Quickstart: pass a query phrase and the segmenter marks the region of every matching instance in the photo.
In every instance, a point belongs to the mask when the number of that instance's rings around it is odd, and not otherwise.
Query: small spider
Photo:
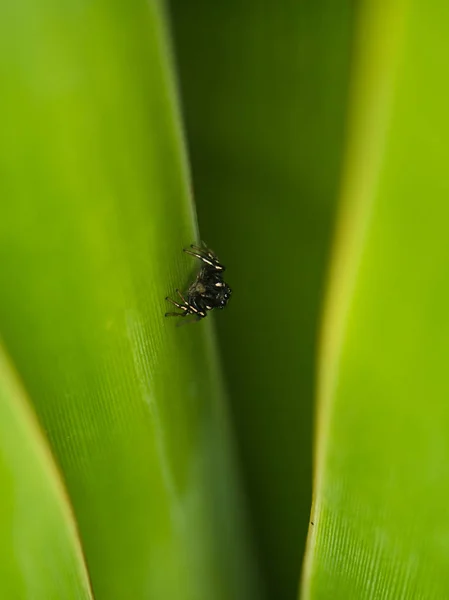
[[[164,316],[177,316],[184,317],[188,315],[195,315],[195,322],[206,317],[207,312],[216,308],[223,309],[227,304],[232,292],[230,288],[223,279],[222,274],[226,268],[219,261],[216,255],[209,249],[203,243],[202,247],[191,244],[191,250],[185,248],[183,251],[192,256],[196,257],[204,263],[196,277],[194,282],[190,285],[186,293],[186,298],[177,288],[176,291],[183,303],[175,301],[168,297],[165,299],[184,312],[167,312]]]

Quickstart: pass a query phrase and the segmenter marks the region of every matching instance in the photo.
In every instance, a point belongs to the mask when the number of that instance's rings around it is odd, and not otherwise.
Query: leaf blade
[[[30,393],[67,483],[79,527],[96,597],[108,599],[158,597],[170,598],[251,597],[253,587],[240,504],[221,387],[215,369],[209,323],[178,329],[165,317],[165,295],[187,283],[192,264],[181,249],[197,237],[184,155],[160,3],[120,2],[42,3],[37,12],[32,2],[25,1],[2,7],[1,63],[9,93],[1,99],[5,140],[0,146],[3,194],[9,198],[0,226],[1,287],[0,326],[7,347]],[[229,484],[220,507],[214,506],[219,469]]]
[[[0,586],[2,597],[31,597],[45,600],[69,599],[92,600],[91,589],[79,538],[70,503],[55,464],[24,391],[17,379],[2,346],[0,350],[0,476],[2,493],[0,517],[1,542],[0,549],[2,572]]]
[[[365,57],[369,47],[375,50],[369,70],[374,82],[377,75],[391,77],[393,91],[382,127],[384,141],[378,148],[373,178],[363,180],[364,187],[344,188],[344,201],[372,203],[360,246],[352,253],[338,248],[341,264],[351,272],[342,284],[336,281],[336,269],[328,301],[332,305],[338,298],[338,288],[353,278],[354,286],[347,288],[342,310],[328,311],[321,362],[321,402],[315,506],[309,537],[309,569],[305,574],[303,592],[305,598],[346,597],[444,597],[448,584],[446,567],[448,474],[446,434],[449,415],[443,399],[447,394],[447,383],[442,370],[448,327],[444,306],[447,301],[447,286],[443,276],[449,253],[444,225],[447,219],[446,180],[442,175],[442,143],[449,129],[445,107],[448,94],[447,84],[439,77],[446,48],[445,26],[448,8],[441,3],[436,12],[428,13],[415,3],[399,2],[389,5],[388,19],[375,3],[366,2],[364,14],[370,37],[365,36]],[[346,241],[350,244],[360,233],[360,221],[351,222],[350,215]],[[348,178],[359,176],[353,154],[348,154]],[[366,88],[366,97],[382,102],[377,94],[382,85]],[[369,139],[363,139],[361,160],[369,161]],[[360,106],[366,122],[374,117],[366,102]],[[359,85],[364,75],[358,71]]]

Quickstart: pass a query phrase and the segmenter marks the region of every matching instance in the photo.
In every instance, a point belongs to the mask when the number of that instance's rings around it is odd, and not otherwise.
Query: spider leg
[[[218,271],[224,271],[225,267],[219,263],[215,256],[209,253],[205,256],[199,252],[206,252],[203,250],[198,248],[198,251],[194,251],[187,249],[183,249],[184,252],[188,254],[197,258],[206,264],[214,268]],[[196,249],[197,247],[192,244],[191,248]]]
[[[200,251],[204,253],[210,258],[212,259],[214,263],[217,270],[223,271],[225,270],[225,266],[221,264],[217,256],[214,251],[210,249],[204,241],[201,241],[202,247],[199,247],[193,244],[191,246],[192,248]]]
[[[200,253],[204,255],[204,254],[215,262],[219,262],[217,256],[203,241],[201,242],[202,246],[194,245],[196,244],[191,244],[190,247],[191,248],[195,251]]]
[[[198,246],[194,244],[191,244],[190,247],[195,251],[203,253],[207,255],[211,258],[213,259],[217,259],[217,258],[214,252],[210,249],[207,246],[203,241],[201,242],[202,246]]]
[[[189,304],[184,297],[180,290],[177,287],[176,292],[180,297],[182,300],[184,304],[188,306]]]
[[[198,251],[194,251],[187,249],[183,249],[184,252],[201,260],[207,264],[214,266],[214,261],[206,257],[202,254],[199,253],[203,251],[199,248]],[[196,248],[193,245],[192,248]]]
[[[188,310],[188,307],[181,304],[175,301],[168,297],[165,298],[165,299],[178,308],[183,310],[186,311]]]
[[[183,326],[186,325],[200,321],[203,317],[199,315],[197,315],[193,317],[194,318],[184,320],[177,323],[176,326],[177,327]],[[187,313],[184,313],[184,315],[179,315],[182,316],[183,316]]]
[[[189,314],[195,314],[195,320],[199,320],[205,317],[206,313],[202,310],[196,307],[195,303],[189,303],[185,298],[179,289],[176,289],[177,294],[179,295],[183,302],[182,304],[166,296],[166,300],[184,312],[183,313],[169,312],[164,315],[167,316],[177,316],[184,317]]]
[[[165,313],[165,316],[168,317],[174,316],[185,317],[188,313],[188,305],[183,305],[175,301],[168,297],[166,297],[166,300],[184,312],[179,313],[177,312],[169,312]]]

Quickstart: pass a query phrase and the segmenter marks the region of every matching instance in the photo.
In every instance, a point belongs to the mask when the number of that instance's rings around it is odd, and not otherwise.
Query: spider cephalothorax
[[[177,302],[168,297],[166,299],[178,308],[184,312],[169,312],[164,316],[179,316],[194,315],[197,321],[207,316],[207,312],[216,308],[223,309],[227,304],[232,293],[231,289],[223,279],[223,274],[225,267],[219,261],[216,255],[209,249],[203,243],[202,248],[192,244],[190,249],[184,249],[185,252],[201,260],[203,264],[193,283],[189,287],[184,296],[177,288],[176,292],[181,298],[182,302]]]

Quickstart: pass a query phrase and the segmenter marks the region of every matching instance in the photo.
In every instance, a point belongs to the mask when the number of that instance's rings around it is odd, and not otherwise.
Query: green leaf
[[[1,490],[0,509],[0,554],[1,572],[0,589],[2,598],[32,598],[38,600],[91,600],[90,587],[79,540],[69,502],[51,455],[34,416],[30,410],[27,398],[0,345],[0,486]]]
[[[260,562],[270,597],[277,599],[295,597],[310,510],[314,385],[317,326],[340,171],[349,66],[353,3],[326,0],[298,2],[283,0],[272,2],[228,0],[224,2],[172,0],[171,4],[184,107],[202,235],[216,250],[227,267],[227,276],[234,293],[225,317],[217,319],[233,414],[238,436]]]
[[[2,4],[0,11],[0,69],[3,91],[1,98],[0,189],[3,202],[0,224],[0,330],[44,428],[62,472],[72,502],[96,599],[154,598],[208,600],[251,598],[255,588],[251,555],[248,548],[219,369],[210,321],[176,329],[174,320],[165,319],[165,296],[186,285],[195,263],[181,249],[197,238],[163,17],[159,2],[106,0],[71,2],[21,0]]]
[[[423,4],[398,0],[387,5],[366,0],[359,27],[350,137],[343,190],[341,218],[325,324],[321,359],[317,466],[314,503],[303,598],[445,598],[449,587],[447,563],[449,543],[449,416],[447,367],[449,284],[447,141],[449,137],[449,84],[444,76],[449,48],[449,5],[442,1],[434,3],[431,10]]]

